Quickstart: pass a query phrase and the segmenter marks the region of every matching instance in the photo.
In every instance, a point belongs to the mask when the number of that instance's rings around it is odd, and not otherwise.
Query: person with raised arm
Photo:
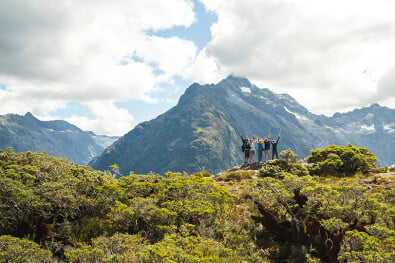
[[[280,139],[280,134],[277,140],[275,140],[271,141],[272,147],[272,161],[276,155],[276,159],[279,159],[278,154],[277,145]]]
[[[260,163],[262,162],[263,150],[264,149],[263,146],[264,142],[263,144],[263,139],[262,139],[258,137],[257,142],[257,148],[258,158],[258,162]]]
[[[270,161],[270,138],[266,137],[264,140],[264,151],[265,161],[266,163],[269,159]]]
[[[248,163],[250,150],[251,146],[250,145],[249,140],[247,136],[244,137],[242,133],[240,136],[240,139],[241,137],[243,143],[242,146],[242,150],[244,153],[244,163]]]

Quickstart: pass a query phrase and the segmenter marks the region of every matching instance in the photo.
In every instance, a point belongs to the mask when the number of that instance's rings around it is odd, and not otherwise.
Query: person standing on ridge
[[[260,163],[262,162],[263,148],[263,141],[262,139],[258,137],[257,144],[258,161]]]
[[[255,149],[254,138],[250,140],[250,148],[249,159],[251,163],[254,163],[255,161]]]
[[[244,137],[242,133],[240,136],[240,139],[241,137],[243,143],[242,148],[243,153],[244,151],[244,163],[247,163],[249,159],[249,153],[250,147],[249,140],[247,136]]]
[[[276,154],[276,159],[279,159],[278,154],[277,145],[279,141],[280,137],[280,134],[277,140],[275,140],[271,141],[272,147],[272,161],[274,158]]]
[[[243,153],[245,149],[245,139],[243,135],[244,134],[240,134],[240,137],[242,141],[242,148],[241,146]]]
[[[270,161],[270,139],[266,137],[264,140],[264,149],[265,161],[266,163],[269,159]]]
[[[248,163],[249,159],[251,146],[250,145],[248,138],[246,138],[245,141],[245,145],[244,152],[245,154],[244,163]]]

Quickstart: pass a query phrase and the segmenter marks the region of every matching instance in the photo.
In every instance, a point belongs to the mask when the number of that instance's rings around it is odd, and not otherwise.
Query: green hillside
[[[335,147],[314,151],[308,159],[313,163],[306,165],[300,162],[292,151],[282,151],[283,160],[276,160],[250,169],[255,165],[244,165],[214,176],[206,172],[183,174],[168,173],[164,176],[153,174],[142,175],[134,174],[117,179],[112,175],[113,171],[102,172],[42,153],[15,153],[12,149],[0,150],[0,262],[272,262],[395,262],[395,174],[381,169],[382,175],[372,167],[376,159],[368,150],[350,145],[346,147]]]

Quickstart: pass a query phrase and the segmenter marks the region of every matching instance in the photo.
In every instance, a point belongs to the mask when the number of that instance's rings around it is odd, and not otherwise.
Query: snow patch
[[[365,117],[366,119],[371,120],[374,118],[374,114],[372,113],[368,113]]]
[[[251,93],[251,89],[247,87],[240,87],[241,91],[247,93]]]
[[[265,100],[267,104],[268,103],[272,103],[269,99],[263,96],[259,96],[259,98]]]
[[[287,112],[295,115],[297,113],[295,113],[291,111],[285,106],[284,107],[284,108]]]
[[[303,116],[297,113],[293,112],[290,110],[285,106],[284,105],[284,109],[289,113],[292,114],[300,121],[310,121],[310,119],[305,116]]]
[[[360,131],[367,132],[374,132],[376,131],[374,125],[366,126],[368,125],[361,125],[360,129],[362,130]]]
[[[395,123],[390,123],[392,124],[388,124],[383,126],[384,130],[388,132],[388,133],[392,133],[395,132]]]

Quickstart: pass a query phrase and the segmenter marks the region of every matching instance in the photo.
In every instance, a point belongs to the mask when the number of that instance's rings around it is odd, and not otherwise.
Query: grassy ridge
[[[191,175],[168,173],[164,176],[153,174],[143,175],[133,174],[116,180],[109,172],[104,173],[41,153],[15,153],[10,149],[0,153],[0,261],[31,262],[270,262],[358,262],[393,262],[395,258],[394,204],[395,188],[395,174],[360,174],[346,177],[320,176],[310,176],[308,170],[294,159],[271,162],[259,171],[234,171],[224,173],[215,178],[205,171]]]

